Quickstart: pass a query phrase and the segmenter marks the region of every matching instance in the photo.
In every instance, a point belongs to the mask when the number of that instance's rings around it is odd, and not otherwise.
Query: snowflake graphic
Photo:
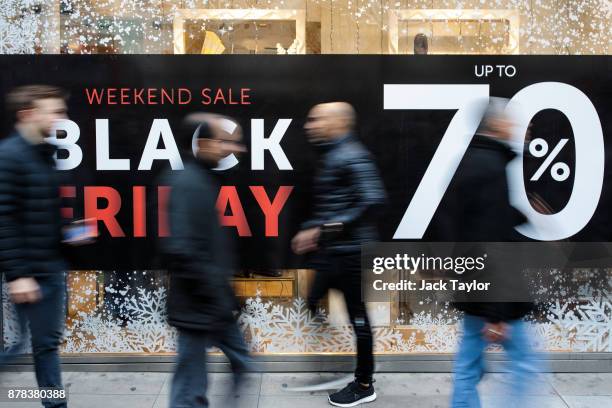
[[[607,352],[612,351],[612,308],[610,292],[604,290],[600,295],[580,300],[574,303],[563,302],[556,301],[550,309],[548,319],[556,325],[560,330],[564,332],[576,351],[603,352]]]
[[[263,328],[269,325],[270,316],[269,311],[273,303],[269,302],[262,302],[259,291],[258,290],[256,297],[247,299],[238,320],[238,324],[241,330],[245,335],[250,350],[257,352],[261,352],[265,350],[266,344],[266,339],[262,336]]]
[[[142,352],[149,353],[174,351],[176,347],[176,330],[167,324],[165,306],[167,292],[165,287],[150,289],[136,286],[135,295],[129,295],[132,289],[128,285],[123,289],[116,289],[110,285],[106,289],[110,293],[117,293],[126,295],[119,304],[109,303],[89,313],[79,312],[67,334],[68,340],[63,350],[67,352]]]
[[[36,35],[39,23],[39,18],[32,8],[34,4],[32,0],[3,0],[0,3],[0,54],[34,53],[34,49],[36,42]]]
[[[530,338],[533,339],[533,346],[535,350],[542,351],[565,351],[571,349],[570,335],[567,331],[558,325],[549,322],[547,323],[533,323],[528,326],[531,333]]]
[[[403,353],[413,351],[416,347],[416,334],[412,333],[406,341],[402,333],[392,328],[384,327],[373,328],[373,333],[375,340],[375,352],[388,352]]]
[[[312,316],[306,305],[306,301],[300,297],[293,300],[292,307],[284,307],[281,305],[272,305],[270,323],[262,329],[262,335],[266,338],[270,340],[266,351],[287,352],[308,352],[317,351],[320,347],[321,340],[329,339],[331,333],[324,328],[321,316]]]
[[[172,352],[176,350],[176,330],[168,325],[165,306],[168,289],[162,286],[138,285],[130,277],[119,288],[109,284],[102,292],[117,296],[93,308],[83,308],[69,319],[62,351],[76,353],[141,353]],[[314,352],[318,353],[339,352],[351,353],[355,351],[355,339],[351,325],[331,325],[329,313],[321,308],[314,317],[310,312],[304,299],[296,297],[288,303],[279,303],[262,299],[259,292],[255,297],[246,299],[243,312],[237,321],[252,352]],[[530,329],[537,349],[549,351],[612,351],[610,318],[612,311],[609,292],[595,293],[591,287],[580,288],[578,298],[553,302],[547,309],[547,322],[537,322],[531,317]],[[423,311],[417,313],[400,326],[373,327],[376,351],[391,353],[434,352],[450,353],[454,351],[460,335],[459,315],[449,307],[435,313]],[[15,311],[8,299],[6,285],[3,285],[4,340],[7,345],[17,344],[18,326]],[[97,292],[93,289],[90,293],[72,297],[71,305],[86,305]],[[91,284],[99,281],[96,275],[74,276],[74,282]]]
[[[435,317],[432,313],[422,311],[414,315],[410,323],[411,326],[419,331],[423,334],[424,341],[416,346],[416,351],[425,352],[454,352],[458,339],[458,332],[456,316],[450,315],[448,311],[436,313]]]
[[[131,349],[140,349],[146,352],[161,352],[166,350],[175,348],[176,338],[176,331],[167,325],[166,320],[165,301],[166,303],[166,288],[162,287],[152,291],[139,287],[137,290],[138,296],[131,296],[126,303],[125,308],[130,317],[127,326],[126,338]]]
[[[121,325],[114,321],[106,319],[100,315],[83,313],[81,312],[73,327],[66,332],[67,341],[62,351],[74,353],[94,353],[105,352],[114,353],[136,351],[142,351],[131,349]]]
[[[323,337],[320,342],[320,347],[317,351],[322,353],[327,352],[352,353],[356,351],[356,340],[351,326],[343,325],[328,325],[327,329],[331,335]],[[325,318],[325,324],[328,324],[328,315]]]
[[[166,318],[165,306],[166,298],[166,287],[160,287],[155,290],[151,291],[141,287],[137,287],[137,296],[132,295],[131,297],[127,298],[124,308],[125,312],[129,314],[130,320],[145,324],[149,324],[153,325],[165,322]]]
[[[3,329],[3,338],[5,349],[6,350],[18,344],[21,338],[20,332],[21,328],[19,324],[15,307],[8,299],[9,299],[8,291],[6,283],[3,278],[1,282],[2,286],[2,290],[1,295],[2,295]],[[24,346],[26,352],[31,352],[31,343],[29,340],[29,333],[25,333]]]

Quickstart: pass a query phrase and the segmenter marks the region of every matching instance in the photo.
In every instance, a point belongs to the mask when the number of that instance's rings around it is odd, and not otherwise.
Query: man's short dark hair
[[[35,101],[43,99],[57,99],[68,100],[68,94],[66,91],[59,87],[48,85],[27,85],[15,88],[8,93],[7,98],[7,109],[11,115],[15,116],[17,112],[33,108]]]

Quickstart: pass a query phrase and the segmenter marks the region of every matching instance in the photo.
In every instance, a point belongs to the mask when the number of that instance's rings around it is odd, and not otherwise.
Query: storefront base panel
[[[63,370],[77,372],[172,372],[174,365],[173,355],[159,356],[141,356],[108,355],[104,356],[62,356]],[[354,359],[353,355],[255,355],[254,360],[254,371],[259,372],[349,372],[353,370]],[[443,373],[452,372],[453,354],[423,354],[421,355],[380,355],[376,357],[376,372],[422,372]],[[539,356],[550,373],[604,372],[612,372],[612,353],[541,353]],[[209,358],[209,372],[230,372],[230,366],[224,356],[212,354]],[[489,372],[502,372],[506,361],[504,353],[487,353]],[[0,371],[33,371],[31,357],[21,357],[12,364],[2,367]]]

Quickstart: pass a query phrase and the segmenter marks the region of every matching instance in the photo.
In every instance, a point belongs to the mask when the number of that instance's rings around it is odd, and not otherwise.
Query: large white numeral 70
[[[532,208],[528,200],[523,179],[523,161],[521,155],[509,165],[512,202],[528,216],[530,223],[516,228],[525,236],[539,240],[556,240],[568,238],[577,233],[589,222],[597,207],[602,189],[605,162],[603,134],[601,124],[595,108],[587,96],[580,90],[567,84],[554,82],[545,82],[532,85],[519,92],[509,101],[508,108],[517,118],[514,140],[523,145],[528,126],[534,115],[545,109],[555,109],[563,113],[569,120],[574,135],[575,153],[574,185],[567,205],[560,212],[548,215],[539,213]],[[384,85],[384,109],[416,109],[458,109],[440,143],[394,235],[394,239],[418,239],[422,238],[481,120],[489,95],[489,85]]]

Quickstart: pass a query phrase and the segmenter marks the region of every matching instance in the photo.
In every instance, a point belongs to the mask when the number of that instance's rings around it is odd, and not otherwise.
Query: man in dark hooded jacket
[[[495,248],[488,248],[487,267],[476,275],[464,274],[462,278],[489,281],[495,290],[485,296],[477,298],[464,294],[457,296],[455,306],[464,312],[463,335],[459,345],[454,368],[455,375],[452,407],[481,407],[476,387],[484,373],[484,350],[488,343],[499,343],[504,347],[510,360],[509,369],[511,376],[511,393],[506,401],[508,407],[520,406],[532,375],[535,371],[534,357],[529,344],[525,321],[521,319],[531,310],[531,302],[509,302],[511,296],[524,301],[528,296],[519,271],[515,274],[506,273],[498,262],[506,255],[501,253],[491,256]],[[511,206],[506,171],[507,165],[516,155],[508,145],[511,136],[512,120],[506,110],[506,100],[499,98],[492,98],[478,130],[460,165],[445,197],[441,211],[446,222],[447,240],[458,242],[505,242],[518,240],[514,227],[526,221],[524,215]],[[474,243],[476,253],[482,254],[483,246]]]
[[[197,134],[194,150],[196,157],[189,151],[184,156],[184,171],[174,171],[164,179],[163,184],[172,187],[167,211],[171,237],[161,239],[161,245],[168,267],[170,280],[167,304],[169,323],[178,329],[178,348],[177,364],[172,383],[171,408],[207,407],[206,388],[206,347],[217,346],[224,352],[230,361],[237,385],[241,375],[247,368],[249,358],[247,348],[237,325],[235,316],[238,306],[230,282],[234,268],[234,255],[231,239],[220,225],[216,206],[219,184],[214,169],[225,156],[243,151],[240,131],[230,135],[222,131],[218,124],[220,117],[202,114],[192,114],[184,120],[181,138],[191,146],[192,135]]]

